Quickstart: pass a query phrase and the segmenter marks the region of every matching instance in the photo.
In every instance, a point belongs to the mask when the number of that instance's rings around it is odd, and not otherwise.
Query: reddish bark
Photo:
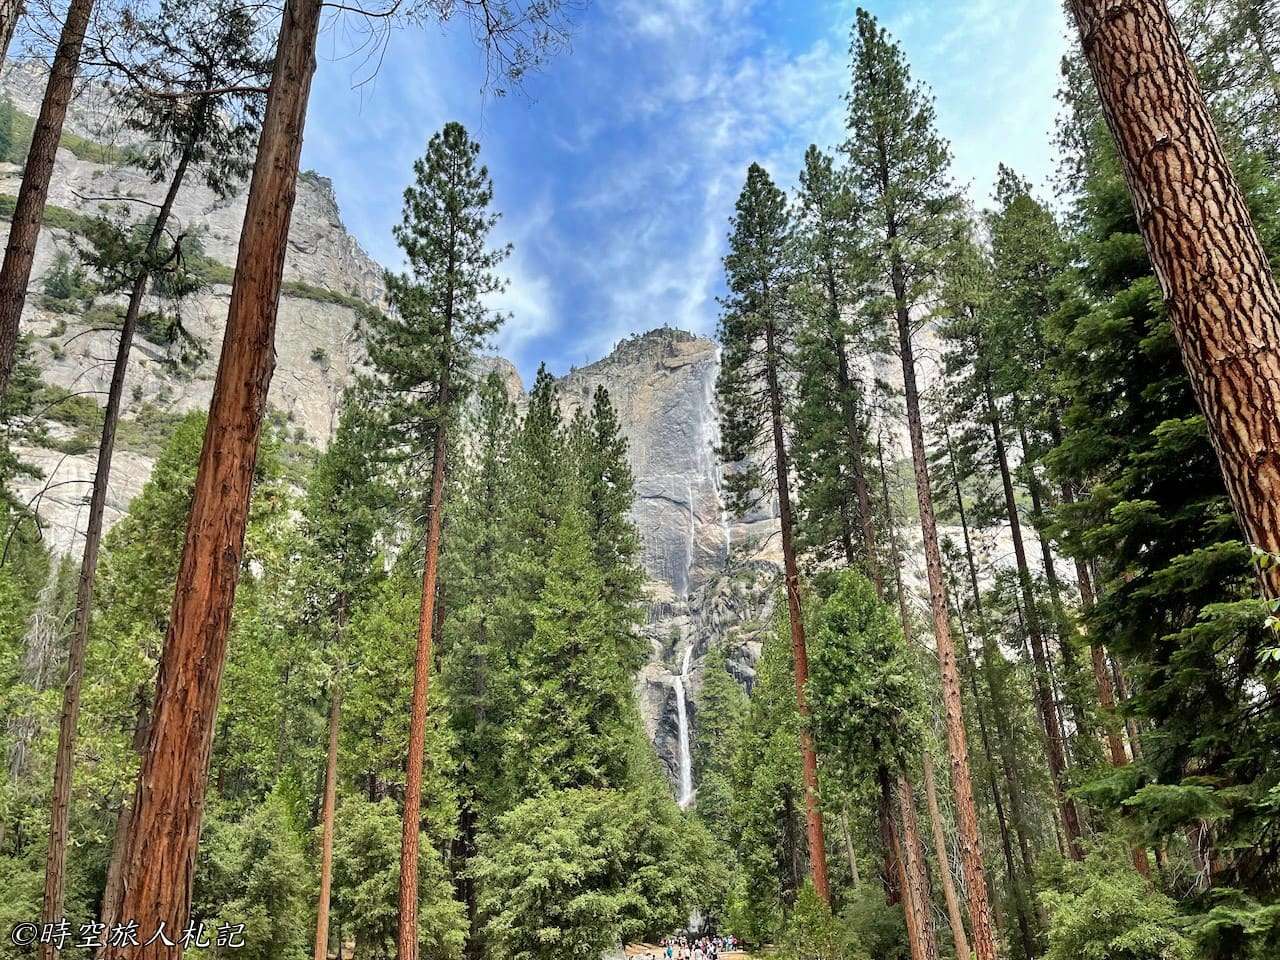
[[[1064,745],[1065,738],[1050,675],[1048,656],[1024,546],[1018,509],[1001,424],[990,381],[984,383],[987,413],[992,430],[996,459],[1002,482],[1006,510],[1019,578],[1025,618],[1032,654],[1035,698],[1046,737],[1046,750],[1052,780],[1067,840],[1067,848],[1073,860],[1083,859],[1079,814],[1074,802],[1066,793],[1067,766]]]
[[[948,915],[958,958],[969,958],[970,952],[961,910],[950,868],[950,863],[938,800],[932,760],[927,750],[923,754],[923,777],[936,859],[941,876]]]
[[[819,802],[819,780],[816,753],[809,727],[810,710],[807,702],[808,662],[794,539],[794,518],[790,500],[790,471],[783,426],[782,394],[778,374],[778,354],[773,323],[766,323],[767,375],[784,566],[784,571],[795,677],[797,710],[801,718],[800,744],[805,787],[806,829],[811,876],[816,892],[825,904],[831,903],[825,847],[824,825]]]
[[[189,148],[182,153],[156,217],[143,255],[142,268],[135,277],[120,334],[109,390],[91,495],[79,578],[56,752],[42,914],[43,923],[53,923],[63,916],[64,878],[76,734],[95,582],[116,433],[120,417],[128,359],[142,303],[151,274],[150,266],[155,257],[192,154]],[[55,948],[51,943],[41,946],[42,960],[54,960]]]
[[[1280,289],[1216,130],[1211,115],[1164,0],[1070,0],[1085,56],[1097,85],[1105,117],[1118,148],[1140,228],[1167,306],[1169,318],[1195,395],[1206,421],[1236,516],[1250,543],[1272,554],[1280,554]],[[1280,565],[1259,574],[1266,594],[1280,598]]]
[[[425,542],[425,557],[410,718],[410,735],[402,829],[401,866],[399,885],[399,917],[397,947],[397,960],[418,960],[418,865],[421,829],[421,792],[429,687],[435,631],[439,548],[441,539],[444,477],[447,448],[447,416],[441,415],[436,425],[428,513],[428,527]],[[441,408],[445,410],[449,401],[447,362],[441,388]],[[446,339],[451,334],[446,326]]]
[[[20,322],[57,151],[78,67],[88,22],[93,8],[93,0],[70,0],[39,114],[34,125],[32,140],[12,216],[3,264],[0,268],[0,398],[6,394],[16,358]]]
[[[276,59],[247,203],[226,327],[164,650],[161,658],[152,725],[138,783],[124,864],[121,915],[138,920],[141,931],[156,931],[163,922],[167,931],[180,934],[188,919],[196,853],[231,612],[239,576],[258,440],[275,360],[274,333],[288,231],[295,195],[303,127],[315,61],[315,45],[321,10],[320,0],[288,0],[283,12]],[[103,953],[109,960],[172,957],[182,948],[168,948],[158,939],[146,947],[110,947]]]
[[[919,955],[924,960],[937,960],[938,952],[935,932],[932,919],[931,900],[923,844],[921,840],[913,793],[909,780],[905,773],[899,773],[897,794],[902,825],[903,853],[905,870],[915,914],[915,923],[920,940]]]

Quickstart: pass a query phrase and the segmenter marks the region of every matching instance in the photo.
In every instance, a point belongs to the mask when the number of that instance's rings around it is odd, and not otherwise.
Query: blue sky
[[[849,31],[855,5],[845,0],[592,0],[576,25],[573,47],[527,81],[525,94],[496,99],[483,91],[484,65],[464,23],[434,24],[395,31],[376,70],[358,50],[362,38],[333,26],[322,37],[302,162],[333,179],[345,223],[375,259],[391,267],[400,261],[389,230],[399,217],[400,195],[429,136],[449,120],[461,120],[478,140],[494,181],[499,239],[515,245],[500,306],[514,314],[495,345],[529,379],[541,360],[556,374],[601,357],[623,336],[668,324],[708,335],[714,331],[728,218],[749,162],[762,162],[782,185],[792,186],[806,145],[834,146],[841,140]],[[955,175],[979,205],[986,201],[1000,160],[1042,184],[1051,172],[1050,147],[1058,60],[1066,45],[1060,3],[1033,0],[863,0],[902,43],[915,71],[936,93],[940,129],[952,142]]]

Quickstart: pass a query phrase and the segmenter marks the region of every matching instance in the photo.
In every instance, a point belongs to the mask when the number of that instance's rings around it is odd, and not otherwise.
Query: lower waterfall
[[[685,652],[682,662],[680,674],[673,677],[673,685],[676,695],[679,747],[679,781],[678,802],[681,807],[686,807],[692,802],[694,794],[692,778],[692,765],[686,693],[686,684],[691,668],[694,644],[690,643]]]

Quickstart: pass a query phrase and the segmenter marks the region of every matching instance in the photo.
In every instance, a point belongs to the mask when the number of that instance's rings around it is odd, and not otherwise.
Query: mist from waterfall
[[[694,644],[690,643],[685,651],[681,666],[681,672],[673,677],[672,683],[676,696],[679,755],[679,779],[678,802],[682,808],[686,807],[692,802],[694,794],[692,774],[692,764],[687,702],[687,682],[691,670]]]

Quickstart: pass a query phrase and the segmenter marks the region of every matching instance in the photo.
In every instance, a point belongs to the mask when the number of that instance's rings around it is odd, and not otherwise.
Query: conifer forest
[[[0,0],[0,650],[0,958],[381,960],[1276,960],[1280,954],[1280,1],[1126,0],[780,3],[770,0]],[[758,134],[697,111],[727,95],[741,115],[826,117],[783,142],[739,142],[716,185],[569,245],[551,224],[615,204],[647,156],[677,185],[692,175],[654,124],[663,92],[628,101],[654,36],[700,57],[766,17],[839,21],[830,82],[808,83],[804,56],[724,73],[719,94],[674,83],[705,145]],[[1045,7],[1054,51],[1042,105],[1005,138],[966,136],[953,92],[973,69],[921,37],[958,12],[996,37],[1011,65],[1038,45],[1012,11]],[[636,313],[614,323],[585,306],[551,324],[534,294],[570,280],[529,266],[555,254],[581,265],[597,286],[634,282]],[[589,132],[610,92],[630,120],[626,163],[597,180]],[[711,265],[704,280],[615,251],[651,249],[679,227]],[[559,129],[556,175],[582,193],[534,190],[553,160],[513,129],[555,129],[576,102],[579,129]],[[997,116],[1022,95],[1019,66],[976,109]],[[462,123],[424,104],[440,89],[482,105]],[[373,113],[336,100],[333,69]],[[331,179],[306,165],[347,152]],[[667,310],[669,294],[703,311]]]

